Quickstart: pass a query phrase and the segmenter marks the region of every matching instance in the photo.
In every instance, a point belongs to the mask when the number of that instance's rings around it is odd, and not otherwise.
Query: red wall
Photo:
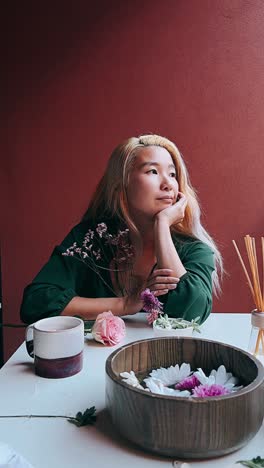
[[[3,196],[1,244],[3,276],[4,321],[19,322],[19,307],[24,286],[30,282],[48,256],[55,243],[59,242],[73,225],[78,222],[113,147],[126,137],[150,131],[164,135],[175,141],[184,155],[194,185],[197,189],[204,213],[204,223],[218,243],[223,254],[227,273],[223,283],[223,296],[213,304],[216,312],[249,312],[254,306],[231,241],[236,238],[242,248],[242,237],[248,233],[257,237],[263,234],[264,195],[263,184],[264,102],[264,3],[260,1],[234,0],[198,0],[134,1],[101,1],[98,6],[86,1],[41,3],[37,2],[11,2],[5,19],[9,29],[9,61],[6,67],[6,100],[3,113],[9,140],[4,152],[2,190]],[[5,330],[5,358],[16,349],[23,336],[23,331]]]

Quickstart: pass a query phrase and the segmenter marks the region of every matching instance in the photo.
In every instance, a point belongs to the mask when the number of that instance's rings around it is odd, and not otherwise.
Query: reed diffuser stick
[[[252,277],[254,294],[255,298],[254,302],[258,310],[262,311],[262,297],[260,286],[258,270],[257,256],[256,254],[255,239],[250,237],[248,234],[244,239],[248,256]]]
[[[254,351],[254,355],[257,355],[259,352],[260,343],[262,339],[262,334],[263,330],[259,330],[256,342],[255,350]]]
[[[254,298],[254,292],[252,284],[246,268],[241,255],[238,248],[236,243],[235,240],[232,240],[233,243],[239,259],[245,274],[252,294]]]
[[[262,287],[262,298],[264,303],[264,238],[264,237],[261,237],[262,256],[262,284],[263,282]],[[264,309],[264,304],[263,305],[263,311]]]

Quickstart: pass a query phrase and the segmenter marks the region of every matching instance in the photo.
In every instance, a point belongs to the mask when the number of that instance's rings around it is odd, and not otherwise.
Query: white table
[[[86,339],[83,371],[67,379],[50,380],[35,376],[33,369],[33,360],[27,356],[24,342],[0,371],[0,415],[45,414],[53,414],[73,416],[79,411],[84,411],[87,407],[96,406],[98,419],[95,425],[78,428],[63,419],[38,419],[20,418],[0,419],[0,441],[5,442],[26,458],[36,468],[72,468],[91,467],[101,468],[110,466],[130,468],[140,467],[151,468],[179,466],[173,464],[173,460],[147,453],[120,438],[116,432],[105,409],[105,359],[118,347],[129,342],[154,336],[152,328],[146,324],[145,314],[126,317],[127,335],[124,341],[115,347],[106,347],[91,340]],[[201,337],[222,341],[246,349],[250,332],[250,314],[212,314],[202,327]],[[258,433],[244,448],[228,456],[204,461],[189,461],[191,468],[229,468],[239,459],[250,459],[258,455],[264,455],[264,424]]]

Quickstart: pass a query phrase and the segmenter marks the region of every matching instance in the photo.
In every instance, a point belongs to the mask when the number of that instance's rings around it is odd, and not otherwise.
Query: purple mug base
[[[83,364],[83,350],[82,352],[74,356],[63,358],[51,359],[47,359],[41,358],[35,355],[34,359],[35,361],[35,374],[41,377],[54,379],[59,378],[64,378],[72,376],[76,374],[82,370]]]

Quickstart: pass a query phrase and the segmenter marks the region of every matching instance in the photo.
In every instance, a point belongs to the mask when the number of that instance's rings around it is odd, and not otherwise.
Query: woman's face
[[[129,180],[127,190],[128,203],[130,214],[135,221],[142,216],[152,219],[159,212],[176,202],[179,187],[176,178],[176,170],[170,153],[164,148],[157,146],[149,146],[138,150],[134,166],[129,176]]]

